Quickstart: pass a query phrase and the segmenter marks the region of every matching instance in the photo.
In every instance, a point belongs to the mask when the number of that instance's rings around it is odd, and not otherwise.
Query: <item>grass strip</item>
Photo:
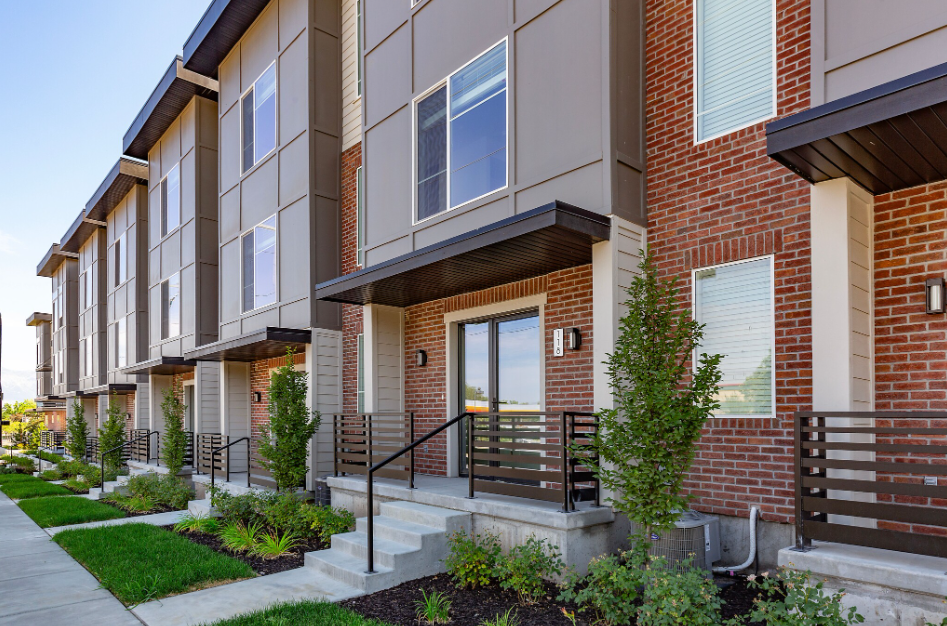
[[[262,610],[251,612],[231,618],[218,621],[206,626],[271,626],[275,624],[283,624],[297,626],[387,626],[385,623],[366,618],[352,611],[327,602],[303,601],[288,603],[280,603]]]
[[[0,474],[0,485],[11,483],[28,482],[34,482],[42,480],[29,474],[12,473],[10,474]]]
[[[208,587],[215,583],[228,582],[256,576],[250,566],[236,559],[216,552],[205,546],[197,544],[178,534],[147,524],[132,523],[97,528],[66,530],[55,535],[53,539],[98,578],[102,585],[128,606],[175,594]]]
[[[35,478],[31,481],[20,481],[0,484],[0,490],[10,498],[19,500],[24,499],[49,496],[74,495],[71,491],[59,485],[49,483],[38,478]]]
[[[53,497],[44,497],[25,500],[19,503],[20,508],[35,522],[43,528],[80,524],[90,522],[121,518],[125,518],[125,513],[115,508],[99,502],[76,496],[64,497],[57,496]]]

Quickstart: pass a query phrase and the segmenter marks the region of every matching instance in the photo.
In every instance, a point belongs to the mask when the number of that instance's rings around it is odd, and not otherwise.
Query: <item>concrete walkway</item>
[[[15,626],[67,623],[71,626],[141,626],[140,621],[130,612],[87,571],[61,548],[5,495],[0,492],[0,626]]]
[[[73,525],[47,528],[45,531],[50,537],[64,530],[94,528],[102,526],[109,526],[136,523],[142,523],[160,526],[175,524],[181,520],[187,513],[187,511],[172,511],[158,514],[121,518],[86,523]]]

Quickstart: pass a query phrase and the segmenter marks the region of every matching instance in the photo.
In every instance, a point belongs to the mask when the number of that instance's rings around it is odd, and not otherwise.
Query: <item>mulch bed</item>
[[[572,626],[572,622],[562,614],[562,608],[575,612],[577,626],[589,626],[593,617],[590,613],[577,613],[576,606],[556,601],[559,591],[555,585],[548,583],[546,599],[538,604],[527,606],[519,605],[515,593],[502,590],[498,585],[476,590],[465,590],[456,588],[447,574],[440,574],[408,582],[393,588],[342,602],[342,605],[366,617],[373,618],[398,626],[417,626],[416,603],[422,599],[421,591],[440,591],[451,599],[451,624],[475,626],[503,614],[511,607],[515,607],[519,626]],[[724,619],[748,613],[758,592],[749,588],[744,577],[717,577],[718,584],[726,586],[721,589],[720,598],[726,602],[723,609]],[[761,626],[754,622],[747,622],[747,626]]]
[[[220,553],[237,559],[251,566],[258,575],[268,575],[298,568],[304,566],[304,553],[325,548],[317,538],[306,543],[302,543],[295,548],[292,553],[273,559],[268,559],[244,553],[235,553],[224,547],[218,537],[212,534],[193,532],[178,533],[195,543],[206,546]],[[172,524],[161,528],[174,532]]]

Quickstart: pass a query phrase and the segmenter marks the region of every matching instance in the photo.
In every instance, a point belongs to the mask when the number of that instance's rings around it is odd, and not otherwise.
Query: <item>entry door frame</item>
[[[445,344],[447,348],[446,360],[447,370],[446,392],[443,407],[447,420],[459,414],[461,392],[459,324],[483,319],[538,311],[541,347],[540,386],[542,390],[540,409],[545,410],[546,389],[545,380],[545,368],[547,358],[545,317],[546,293],[531,296],[445,313],[444,320]],[[453,427],[447,430],[447,477],[460,477],[460,427]]]
[[[198,426],[196,386],[196,379],[191,379],[182,382],[182,387],[184,403],[186,407],[184,430],[188,431],[188,415],[190,416],[191,424],[190,432],[197,434]],[[190,388],[190,397],[187,389]]]

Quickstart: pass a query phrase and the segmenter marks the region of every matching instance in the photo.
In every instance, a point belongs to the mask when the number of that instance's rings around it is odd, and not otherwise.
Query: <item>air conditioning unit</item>
[[[693,567],[707,570],[709,575],[713,563],[720,559],[719,518],[688,510],[675,522],[676,529],[660,534],[652,534],[649,552],[653,557],[663,557],[670,568],[681,569],[689,558]]]

